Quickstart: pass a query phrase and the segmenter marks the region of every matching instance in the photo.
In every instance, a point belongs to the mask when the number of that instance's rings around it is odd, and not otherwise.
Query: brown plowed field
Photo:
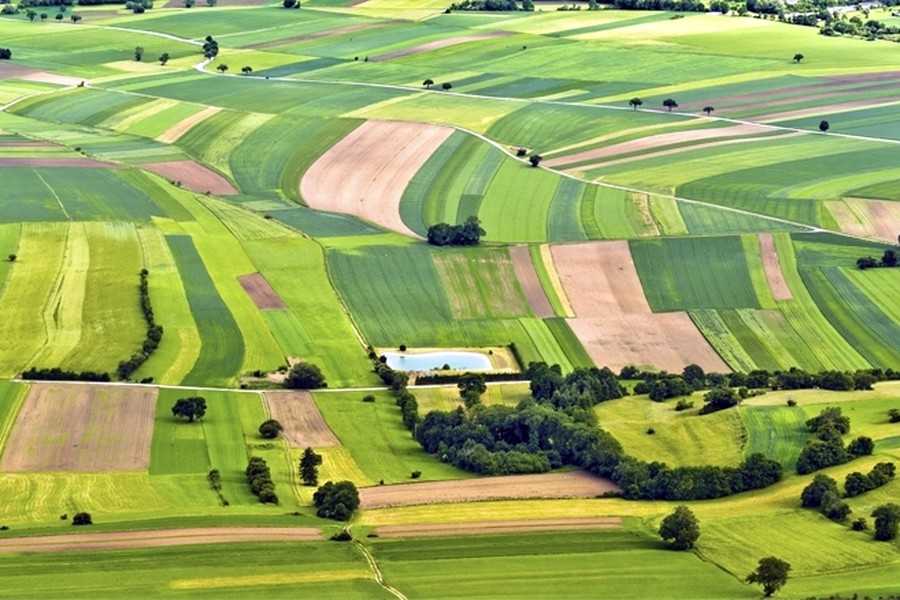
[[[709,140],[752,135],[770,132],[770,128],[758,125],[743,124],[725,127],[697,129],[657,134],[603,147],[589,149],[573,154],[562,156],[545,161],[546,166],[553,167],[616,156],[661,147],[695,141]]]
[[[259,309],[280,309],[286,307],[285,303],[267,281],[259,272],[238,277],[240,284]]]
[[[0,461],[0,470],[7,472],[38,471],[82,471],[86,472],[147,469],[155,415],[157,392],[156,388],[52,383],[35,383],[32,387],[17,418]]]
[[[509,249],[514,271],[531,309],[535,316],[542,318],[553,317],[555,314],[537,275],[527,246],[514,246]]]
[[[142,168],[157,174],[171,181],[179,183],[184,187],[192,191],[200,193],[208,193],[221,196],[234,195],[239,192],[228,180],[216,172],[192,160],[180,160],[155,163],[141,164]]]
[[[272,418],[280,422],[284,428],[283,435],[290,446],[299,448],[312,447],[312,448],[338,446],[340,442],[324,419],[309,392],[265,392],[264,397]]]
[[[208,107],[192,115],[175,124],[156,138],[159,142],[173,144],[188,132],[192,128],[208,118],[223,110],[219,107]]]
[[[390,230],[410,236],[417,237],[402,221],[399,211],[399,205],[404,190],[411,179],[430,156],[453,132],[452,128],[416,123],[377,121],[372,120],[361,125],[321,156],[303,176],[300,186],[300,194],[311,208],[327,211],[354,215]]]
[[[0,167],[59,167],[82,168],[117,168],[116,164],[86,158],[76,157],[58,157],[54,158],[48,157],[43,158],[37,157],[2,157],[0,160]]]
[[[473,535],[485,535],[501,533],[516,533],[573,530],[617,529],[621,527],[621,517],[590,517],[588,518],[568,518],[472,522],[431,524],[399,525],[390,525],[378,527],[375,532],[382,538],[404,538]]]
[[[366,509],[427,504],[452,503],[509,499],[566,498],[594,498],[609,492],[618,491],[618,487],[610,481],[582,471],[488,477],[470,479],[380,486],[360,489],[361,506]]]
[[[141,531],[94,533],[81,533],[47,536],[40,536],[0,539],[0,553],[21,553],[129,549],[205,544],[285,541],[314,541],[323,539],[321,532],[314,528],[268,527],[215,527]]]
[[[769,286],[775,300],[788,300],[792,299],[792,294],[781,269],[780,263],[772,233],[759,233],[759,241],[764,269]]]
[[[79,84],[83,80],[79,78],[55,74],[3,61],[0,64],[0,80],[11,79],[18,79],[29,81],[68,86]]]
[[[627,243],[622,241],[553,245],[551,251],[555,266],[576,317],[567,321],[595,364],[618,370],[629,364],[679,371],[686,365],[695,363],[710,371],[727,372],[728,368],[684,312],[653,313],[648,304]]]

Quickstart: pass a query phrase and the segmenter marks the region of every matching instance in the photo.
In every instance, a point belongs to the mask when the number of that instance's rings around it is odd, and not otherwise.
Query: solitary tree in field
[[[292,366],[284,382],[285,387],[293,389],[314,389],[327,387],[326,380],[319,367],[314,364],[303,362],[298,362]]]
[[[248,75],[252,73],[253,71],[252,67],[248,66],[244,66],[241,70],[244,75]]]
[[[639,107],[643,105],[643,101],[642,99],[638,97],[634,97],[629,100],[629,105],[636,111]]]
[[[170,59],[170,55],[166,52],[164,52],[164,53],[160,55],[159,60],[161,66],[165,66],[169,60]]]
[[[322,456],[318,454],[311,448],[307,447],[304,451],[299,464],[299,472],[304,485],[309,486],[314,486],[318,485],[318,468],[322,461]]]
[[[72,14],[70,17],[71,21],[76,24],[82,20],[82,18],[80,15]]]
[[[34,22],[37,17],[37,15],[36,11],[30,10],[29,9],[26,13],[27,19],[28,17],[31,22]]]
[[[422,86],[428,89],[429,89],[434,85],[434,81],[432,79],[428,78],[424,80]]]
[[[661,524],[659,532],[662,539],[670,542],[672,547],[677,550],[687,550],[693,547],[700,534],[699,523],[691,510],[685,506],[678,506],[673,513],[664,518]]]
[[[793,62],[797,64],[799,64],[805,58],[803,54],[801,53],[796,53],[793,57]]]
[[[58,21],[62,21],[64,17],[64,13],[60,12],[55,15],[55,19]]]
[[[317,510],[317,517],[328,518],[345,521],[349,520],[359,505],[359,497],[357,487],[350,481],[333,482],[328,481],[314,493],[313,500]]]
[[[715,110],[713,106],[706,106],[701,110],[708,116],[710,116],[713,111]]]
[[[445,82],[441,84],[441,88],[446,91],[451,89],[452,88],[452,84],[448,82]]]
[[[221,63],[216,67],[219,72],[221,73],[225,73],[229,68],[227,64]]]
[[[202,397],[188,397],[178,399],[171,409],[174,416],[184,418],[191,422],[204,416],[207,408],[205,399]]]
[[[663,106],[667,108],[670,113],[673,109],[678,107],[678,103],[673,99],[672,98],[668,98],[663,101]]]
[[[79,512],[74,515],[72,521],[72,526],[81,526],[92,525],[92,518],[90,513],[85,512]]]
[[[529,157],[529,161],[532,167],[538,167],[542,160],[543,160],[541,156],[537,154],[533,154]]]
[[[48,14],[44,12],[40,14],[40,18],[42,22],[46,21],[48,18]]]
[[[746,579],[747,583],[757,583],[763,586],[764,595],[768,597],[772,595],[786,584],[791,566],[788,562],[782,560],[775,557],[767,557],[760,560],[756,569],[748,575]]]
[[[821,120],[819,124],[819,129],[822,133],[826,132],[830,129],[830,125],[828,121],[824,120]]]
[[[280,422],[274,419],[268,419],[261,424],[258,429],[261,436],[266,439],[273,439],[278,437],[283,430],[283,427]]]
[[[9,254],[8,257],[7,256],[9,262],[15,262],[17,258],[17,255],[15,254]]]
[[[134,60],[138,62],[142,61],[142,59],[144,52],[144,48],[140,46],[136,46],[134,50]]]
[[[282,4],[284,8],[289,9],[296,8],[300,8],[300,2],[297,0],[283,0]]]

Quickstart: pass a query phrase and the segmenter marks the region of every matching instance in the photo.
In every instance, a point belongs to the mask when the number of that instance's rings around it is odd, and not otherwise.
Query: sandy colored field
[[[771,128],[755,125],[744,124],[725,127],[697,129],[657,134],[603,147],[595,148],[551,159],[545,161],[546,166],[552,167],[591,160],[617,156],[623,154],[632,153],[659,147],[696,141],[717,139],[752,135],[770,132]]]
[[[788,300],[792,299],[792,294],[783,274],[774,241],[772,233],[759,233],[759,240],[764,269],[769,286],[775,300]]]
[[[157,389],[153,388],[51,383],[34,383],[18,416],[0,461],[0,470],[7,472],[38,471],[81,471],[142,470],[148,467],[156,404]]]
[[[192,160],[179,160],[163,162],[143,164],[142,168],[164,177],[169,180],[180,184],[189,190],[200,193],[208,193],[221,196],[234,195],[239,192],[227,179],[214,171]]]
[[[249,44],[241,47],[249,49],[265,49],[277,47],[289,44],[329,37],[335,37],[364,30],[375,28],[383,27],[388,23],[358,23],[350,25],[345,25],[340,27],[307,33]]]
[[[410,180],[429,157],[452,133],[452,128],[415,123],[377,121],[371,120],[356,129],[322,155],[303,176],[300,186],[300,194],[310,207],[338,213],[352,214],[391,230],[410,236],[417,237],[401,220],[399,206],[403,192]]]
[[[299,448],[314,447],[312,448],[339,446],[340,442],[325,421],[309,392],[265,392],[264,398],[272,418],[280,422],[284,428],[283,435],[290,446]]]
[[[286,541],[314,541],[323,539],[320,530],[312,528],[273,527],[212,527],[162,530],[96,533],[85,533],[0,539],[0,553],[18,553],[129,549],[205,544]]]
[[[832,114],[852,111],[864,108],[875,108],[894,105],[900,103],[899,99],[895,98],[880,97],[878,98],[851,101],[830,105],[824,105],[780,112],[771,113],[753,117],[753,120],[762,123],[768,123],[811,116]]]
[[[37,157],[0,157],[0,167],[60,167],[83,168],[117,168],[115,164],[86,158],[74,157],[47,157],[43,158]]]
[[[259,272],[246,275],[240,276],[239,279],[240,284],[250,297],[258,308],[263,309],[280,309],[286,307],[285,303],[267,281]]]
[[[177,141],[195,126],[223,110],[219,107],[208,107],[192,115],[175,124],[156,138],[158,141],[171,144]]]
[[[891,243],[895,242],[900,231],[900,203],[896,202],[855,198],[847,198],[842,201],[834,201],[826,202],[826,206],[840,226],[841,231],[850,234],[874,238]]]
[[[468,523],[446,524],[389,525],[376,528],[377,535],[383,538],[403,538],[472,535],[484,535],[500,533],[517,533],[573,530],[616,529],[621,527],[621,517],[588,517],[586,518],[568,518],[492,521],[480,521]]]
[[[0,64],[0,80],[11,79],[18,79],[28,81],[53,84],[67,86],[77,85],[84,80],[80,78],[71,77],[51,73],[3,61]]]
[[[503,31],[448,37],[414,46],[401,49],[372,57],[370,61],[385,61],[403,57],[415,55],[470,42],[505,36],[511,33]]]
[[[553,309],[539,280],[527,246],[516,246],[509,249],[514,271],[533,313],[538,317],[543,318],[555,316]]]
[[[469,502],[488,500],[536,498],[593,498],[619,489],[612,482],[581,471],[570,472],[489,477],[461,480],[392,485],[364,488],[359,491],[362,507],[368,509],[425,504]]]
[[[46,148],[59,147],[55,143],[38,140],[9,140],[7,141],[0,141],[0,148]]]
[[[645,296],[626,241],[605,241],[551,246],[551,251],[555,267],[576,316],[567,322],[596,364],[618,370],[629,364],[654,367],[677,372],[689,364],[695,363],[710,371],[725,372],[729,369],[704,338],[685,312],[653,314]]]

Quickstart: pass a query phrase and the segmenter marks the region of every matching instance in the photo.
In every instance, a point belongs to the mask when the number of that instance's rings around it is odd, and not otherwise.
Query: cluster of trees
[[[311,447],[307,447],[304,451],[299,462],[299,473],[302,481],[305,486],[314,486],[318,485],[318,469],[323,460],[322,456],[315,452]]]
[[[856,264],[859,269],[864,270],[872,268],[890,268],[897,267],[899,263],[896,251],[893,249],[887,249],[880,260],[870,256],[862,257],[857,260]]]
[[[131,10],[135,14],[143,14],[145,11],[153,8],[153,4],[152,0],[128,0],[125,4],[126,9]],[[81,1],[79,0],[79,4]]]
[[[0,48],[0,59],[5,60],[13,59],[12,58],[12,50],[9,48]]]
[[[28,380],[70,381],[109,382],[111,379],[109,374],[105,372],[83,371],[79,372],[62,369],[58,367],[50,368],[38,368],[32,367],[22,373],[21,378]]]
[[[887,484],[895,477],[895,464],[888,462],[879,462],[866,474],[857,471],[847,474],[844,485],[845,493],[847,497],[854,497],[865,493]]]
[[[849,418],[843,415],[840,408],[834,407],[825,409],[817,416],[806,421],[807,429],[815,435],[802,449],[797,461],[796,469],[799,474],[807,474],[820,469],[848,462],[854,458],[871,454],[874,448],[874,443],[869,437],[861,436],[853,440],[845,447],[843,443],[842,437],[850,432],[850,423]]]
[[[805,508],[817,509],[826,517],[837,522],[845,522],[853,511],[839,493],[837,483],[833,478],[819,473],[801,492],[801,505]],[[845,497],[853,497],[887,484],[894,478],[895,470],[893,463],[877,463],[868,474],[856,472],[847,475],[845,482]],[[897,523],[900,518],[900,509],[896,512],[891,509],[891,505],[885,505],[875,510],[871,516],[876,518],[875,527],[875,538],[880,541],[887,541],[895,538],[897,534]],[[864,517],[853,521],[852,528],[859,531],[865,530],[868,526]]]
[[[446,12],[457,11],[488,11],[493,12],[516,11],[520,10],[527,11],[534,11],[533,0],[521,0],[521,5],[515,0],[462,0],[450,5]]]
[[[407,388],[409,378],[407,374],[393,369],[387,365],[383,357],[376,357],[374,351],[370,346],[369,357],[373,360],[375,372],[384,383],[389,386],[395,397],[395,401],[401,412],[401,416],[405,427],[414,433],[419,422],[418,404],[415,397]]]
[[[163,334],[163,328],[156,323],[149,292],[149,273],[148,269],[141,269],[140,274],[139,291],[141,308],[147,327],[145,338],[139,351],[134,354],[127,360],[120,362],[117,369],[117,374],[120,379],[128,379],[152,354],[159,347]]]
[[[607,368],[579,368],[564,377],[558,364],[550,366],[543,362],[531,362],[525,372],[526,378],[530,379],[530,389],[532,396],[537,402],[550,405],[557,409],[571,412],[574,409],[588,410],[600,402],[620,398],[626,395],[626,390],[619,382],[615,374]]]
[[[266,462],[262,457],[255,456],[250,458],[245,473],[252,493],[257,496],[261,503],[265,503],[278,504],[278,498],[275,492],[275,484],[271,477],[271,472]]]
[[[343,521],[348,521],[359,506],[360,501],[358,491],[355,485],[349,481],[341,481],[336,483],[329,481],[317,489],[313,496],[313,501],[317,511],[316,516]]]
[[[707,12],[707,7],[701,0],[614,0],[613,4],[617,9],[624,10],[659,10],[679,12]],[[711,6],[710,10],[714,10]]]
[[[177,399],[171,410],[173,416],[193,422],[205,416],[207,409],[206,399],[202,397],[197,396]]]
[[[217,495],[222,506],[229,506],[230,504],[222,493],[222,485],[221,474],[218,469],[211,469],[207,475],[207,480],[211,488]]]
[[[427,240],[429,244],[440,246],[469,246],[478,244],[482,236],[486,234],[485,230],[481,227],[480,222],[477,216],[469,216],[463,224],[457,225],[453,225],[446,223],[438,223],[429,227],[427,233]]]
[[[284,381],[284,386],[290,389],[317,389],[327,387],[327,382],[320,368],[314,364],[301,361],[296,363],[290,368]]]

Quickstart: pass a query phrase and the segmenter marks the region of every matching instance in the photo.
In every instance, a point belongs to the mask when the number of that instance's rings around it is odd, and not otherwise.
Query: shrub
[[[694,402],[690,400],[684,399],[680,399],[677,403],[675,407],[675,411],[682,411],[690,409],[694,407]]]
[[[351,481],[343,481],[335,483],[329,481],[316,490],[313,496],[313,500],[319,517],[345,521],[349,520],[359,505],[359,495],[356,487]]]
[[[851,524],[851,529],[855,531],[864,531],[868,529],[868,525],[866,519],[862,517],[855,519]]]
[[[72,526],[83,526],[92,525],[92,518],[90,513],[86,512],[78,512],[73,516],[72,521]]]
[[[724,387],[717,387],[705,394],[704,399],[705,405],[700,409],[700,414],[708,414],[733,407],[738,405],[740,400],[732,388]]]
[[[875,529],[874,538],[879,541],[889,541],[897,538],[898,528],[900,524],[900,506],[893,503],[889,503],[880,506],[873,511],[871,515],[875,520]]]
[[[851,441],[847,448],[847,452],[854,457],[866,456],[872,454],[874,450],[874,443],[872,439],[866,436],[861,436]]]
[[[837,494],[838,490],[837,483],[833,478],[823,474],[819,474],[814,477],[812,482],[804,488],[801,494],[801,503],[804,508],[819,508],[822,504],[823,499],[827,493]]]
[[[207,408],[205,398],[201,397],[189,397],[177,399],[171,410],[173,416],[178,417],[185,418],[192,422],[205,416]]]
[[[283,427],[280,422],[274,419],[268,419],[259,426],[259,430],[260,436],[266,439],[273,439],[279,436],[283,430]]]
[[[323,374],[318,366],[310,363],[300,361],[292,366],[284,382],[285,387],[292,389],[315,389],[327,387],[327,383]]]

